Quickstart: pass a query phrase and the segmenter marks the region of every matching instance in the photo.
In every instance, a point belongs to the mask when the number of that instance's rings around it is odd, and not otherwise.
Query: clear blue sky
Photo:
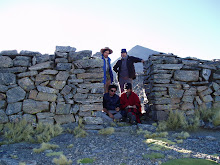
[[[168,53],[172,53],[181,57],[185,57],[189,56],[204,59],[220,59],[220,0],[35,0],[0,0],[0,50],[25,50],[38,51],[42,53],[54,53],[56,45],[76,47],[78,51],[81,50],[91,50],[95,53],[105,46],[112,48],[114,52],[110,57],[114,60],[120,56],[120,48],[126,48],[129,50],[136,45],[140,45],[156,51]]]

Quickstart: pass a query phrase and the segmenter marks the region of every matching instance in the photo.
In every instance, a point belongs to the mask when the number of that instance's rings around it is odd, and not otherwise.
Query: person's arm
[[[126,93],[125,93],[121,95],[120,102],[120,108],[123,109],[125,109],[128,105],[129,107],[129,104],[126,100],[125,98],[126,96],[127,98]]]
[[[107,109],[107,101],[105,97],[107,95],[104,95],[103,98],[103,111],[108,114],[108,115],[110,118],[114,118],[114,117]]]
[[[115,110],[118,111],[120,110],[120,98],[118,96],[118,99],[116,103],[116,107]]]
[[[118,72],[119,67],[118,64],[118,60],[114,66],[113,65],[113,69],[117,74]]]
[[[134,63],[141,62],[143,63],[145,61],[142,59],[137,57],[129,56],[133,59],[132,60]]]
[[[133,93],[134,95],[134,104],[139,112],[141,113],[141,105],[140,100],[137,94]]]

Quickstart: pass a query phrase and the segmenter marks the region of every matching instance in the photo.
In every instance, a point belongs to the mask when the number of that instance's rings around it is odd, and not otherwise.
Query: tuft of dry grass
[[[178,139],[186,139],[191,136],[190,135],[188,132],[181,131],[183,132],[179,133],[176,133],[172,135],[174,137]]]
[[[140,129],[138,129],[137,132],[138,135],[143,134],[150,134],[150,132],[146,130]]]
[[[143,136],[146,138],[152,138],[163,137],[167,137],[168,133],[169,132],[165,132],[153,133],[151,135],[150,131],[149,133],[147,133]]]
[[[63,152],[61,151],[59,152],[55,152],[47,153],[46,155],[47,157],[52,156],[59,156],[63,154]]]
[[[152,154],[144,154],[143,157],[145,159],[149,158],[150,159],[154,159],[163,158],[166,156],[164,154],[155,152],[150,153]]]
[[[115,129],[113,127],[109,127],[107,128],[106,128],[99,130],[99,134],[106,135],[110,135],[114,133]]]
[[[61,154],[63,155],[59,155],[61,156],[57,159],[58,158],[55,158],[51,161],[57,165],[68,165],[72,164],[72,160],[68,160],[65,155]]]
[[[45,151],[46,150],[59,148],[59,146],[54,144],[46,143],[43,142],[41,145],[42,146],[38,149],[34,148],[33,150],[35,153],[39,153]]]
[[[67,148],[71,148],[75,145],[71,144],[67,146]]]
[[[213,116],[213,123],[215,126],[219,126],[220,124],[220,108],[216,110]]]
[[[36,128],[35,128],[25,120],[22,120],[16,123],[9,123],[5,124],[4,131],[4,136],[6,140],[7,138],[7,143],[11,143],[22,142],[22,141],[36,143],[48,142],[51,138],[56,136],[62,133],[62,127],[59,125],[54,125],[39,123]]]
[[[77,127],[75,127],[73,132],[76,138],[82,137],[86,137],[88,134],[84,129],[79,126]]]

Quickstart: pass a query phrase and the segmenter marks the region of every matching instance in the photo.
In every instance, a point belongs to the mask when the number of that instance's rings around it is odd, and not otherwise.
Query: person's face
[[[104,55],[105,58],[108,58],[109,53],[110,54],[109,50],[106,50],[103,55]]]
[[[113,96],[116,92],[116,88],[111,88],[109,91],[110,96]]]
[[[131,93],[132,89],[123,89],[127,92],[125,93]]]
[[[125,53],[121,53],[121,57],[126,57],[127,55],[126,51]]]

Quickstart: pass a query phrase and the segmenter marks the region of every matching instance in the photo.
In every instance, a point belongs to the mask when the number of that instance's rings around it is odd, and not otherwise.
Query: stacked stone
[[[102,109],[102,101],[101,97],[103,92],[103,86],[102,81],[103,75],[102,68],[103,64],[101,59],[91,59],[92,51],[87,51],[74,52],[77,50],[72,47],[57,46],[54,55],[43,54],[43,55],[38,52],[22,51],[19,54],[16,50],[10,51],[2,51],[0,57],[0,123],[15,122],[23,118],[32,123],[39,122],[54,124],[55,123],[63,124],[77,121],[80,117],[84,118],[87,124],[92,124],[88,122],[92,119],[97,120],[93,112],[98,111]],[[101,119],[97,119],[101,121],[97,124],[102,124]]]
[[[144,65],[145,80],[144,81],[145,86],[145,90],[151,109],[156,120],[165,120],[168,115],[170,110],[179,110],[184,111],[186,115],[193,115],[196,109],[206,109],[219,106],[219,62],[214,62],[201,60],[193,58],[180,58],[172,54],[165,54],[161,53],[151,55]]]

